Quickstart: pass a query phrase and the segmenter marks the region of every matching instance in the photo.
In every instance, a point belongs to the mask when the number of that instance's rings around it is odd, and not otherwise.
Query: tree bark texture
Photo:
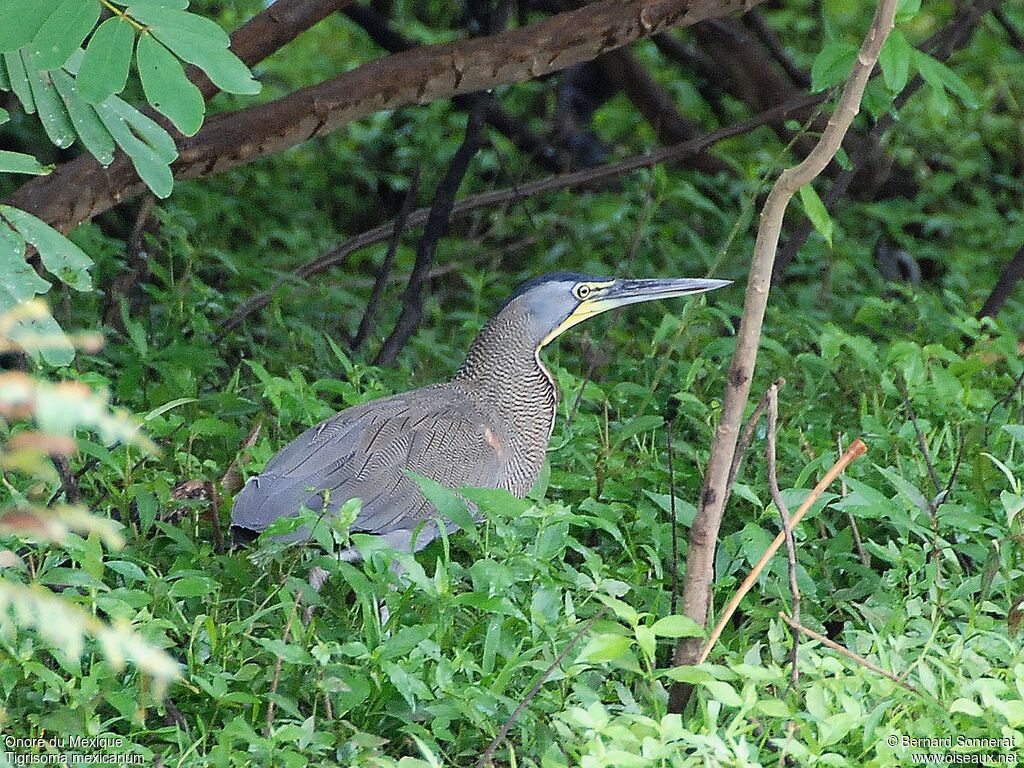
[[[195,136],[178,141],[179,157],[172,167],[177,179],[203,177],[274,154],[379,111],[446,98],[537,78],[585,61],[676,25],[688,25],[752,8],[763,0],[604,0],[511,31],[449,44],[425,46],[373,61],[327,81],[297,91],[271,102],[212,117]],[[124,156],[105,168],[88,156],[82,156],[21,187],[7,202],[30,212],[65,232],[145,188]]]

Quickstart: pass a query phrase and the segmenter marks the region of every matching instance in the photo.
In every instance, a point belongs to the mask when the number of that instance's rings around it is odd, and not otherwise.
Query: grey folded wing
[[[334,513],[349,499],[362,498],[362,508],[351,530],[384,536],[395,548],[409,549],[413,532],[425,522],[414,548],[419,549],[438,535],[435,511],[406,470],[421,474],[455,490],[461,486],[501,487],[504,466],[495,427],[481,410],[458,392],[442,385],[374,401],[344,411],[307,430],[273,457],[259,476],[252,477],[236,498],[232,512],[232,525],[260,532],[281,516],[296,514],[303,507],[318,510]],[[289,538],[306,538],[309,531],[300,531]]]

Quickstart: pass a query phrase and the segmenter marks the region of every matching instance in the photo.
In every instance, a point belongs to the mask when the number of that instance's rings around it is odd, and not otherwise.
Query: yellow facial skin
[[[601,293],[614,285],[614,281],[599,283],[578,283],[573,289],[574,295],[579,296],[581,291],[586,290],[588,295],[565,320],[543,339],[540,346],[543,348],[568,329],[596,315],[619,306],[619,302],[602,300]]]

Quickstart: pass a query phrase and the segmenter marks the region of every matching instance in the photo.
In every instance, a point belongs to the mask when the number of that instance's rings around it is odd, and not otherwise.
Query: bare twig
[[[478,768],[484,768],[493,764],[493,755],[496,750],[504,741],[512,727],[533,698],[537,695],[548,678],[564,661],[575,646],[589,630],[591,626],[607,612],[607,607],[602,607],[597,613],[582,626],[556,658],[545,670],[537,681],[500,729],[476,764]]]
[[[699,655],[696,663],[703,663],[708,657],[715,644],[743,598],[750,590],[772,557],[785,541],[785,532],[780,532],[741,584],[727,605]],[[850,463],[867,451],[867,446],[857,438],[850,447],[825,474],[790,519],[790,529],[798,523],[826,489]]]
[[[67,503],[70,504],[78,504],[82,499],[82,495],[75,474],[71,471],[68,457],[63,454],[55,453],[51,455],[51,459],[57,471],[61,484],[61,490]]]
[[[768,415],[766,456],[769,487],[773,501],[781,517],[787,552],[789,580],[793,604],[792,609],[794,619],[798,624],[800,620],[801,598],[797,582],[797,565],[795,547],[792,531],[793,524],[788,507],[783,500],[778,483],[776,453],[777,443],[778,399],[778,388],[773,384],[768,391]],[[798,661],[799,635],[794,631],[792,636],[793,642],[791,653],[791,687],[795,690],[799,680]]]
[[[784,47],[778,36],[768,24],[758,9],[754,8],[743,16],[743,20],[751,29],[769,51],[774,59],[782,68],[794,84],[802,89],[810,89],[811,81],[809,74],[796,65]]]
[[[385,341],[375,360],[376,365],[393,365],[399,353],[420,323],[425,299],[425,289],[438,242],[449,226],[455,196],[473,158],[482,144],[484,123],[483,106],[481,102],[470,111],[463,141],[452,160],[444,177],[439,185],[418,246],[415,262],[405,291],[402,297],[402,309],[395,327],[391,334]]]
[[[502,206],[551,192],[603,182],[634,171],[681,159],[726,139],[747,133],[765,124],[784,118],[791,113],[821,102],[828,94],[812,94],[799,97],[747,119],[682,144],[657,149],[647,154],[633,156],[619,162],[568,173],[555,174],[530,182],[469,196],[454,204],[451,216],[461,216],[482,208]],[[269,305],[273,294],[298,278],[307,279],[330,268],[343,265],[353,253],[364,247],[386,241],[394,231],[396,222],[390,221],[352,237],[333,249],[302,265],[288,276],[276,280],[268,291],[257,294],[240,306],[220,324],[222,331],[217,338],[239,326],[247,317]],[[406,221],[409,228],[424,225],[431,209],[424,206],[410,213]]]
[[[780,376],[771,386],[755,407],[743,428],[737,443],[736,450],[733,457],[728,479],[726,505],[738,475],[758,422],[768,406],[769,393],[772,386],[780,390],[785,384],[785,379]]]
[[[677,414],[678,402],[671,396],[666,407],[665,423],[666,443],[669,479],[671,526],[671,593],[670,610],[673,615],[678,612],[679,582],[679,561],[678,518],[676,504],[676,493],[674,469],[674,449],[672,441],[672,424]]]
[[[825,636],[802,625],[781,611],[778,616],[794,630],[799,632],[856,662],[860,665],[919,695],[922,694],[914,685],[887,671],[862,656],[853,652]]]
[[[976,316],[980,319],[986,317],[996,317],[1011,294],[1024,276],[1024,245],[1022,245],[1011,259],[1002,269],[996,283]]]
[[[264,730],[264,738],[269,738],[275,714],[275,703],[274,698],[279,684],[282,665],[282,658],[279,654],[275,660],[271,684],[267,698],[267,707]],[[298,604],[298,598],[296,598],[291,607],[282,636],[282,644],[287,644],[290,638],[293,621]]]
[[[737,445],[740,424],[749,393],[768,297],[772,270],[786,207],[796,192],[819,175],[835,155],[860,106],[864,90],[888,33],[893,28],[896,0],[879,0],[875,14],[835,110],[818,142],[802,162],[784,171],[773,186],[762,210],[747,287],[743,314],[737,334],[736,349],[728,375],[720,421],[712,446],[697,514],[691,527],[683,595],[684,612],[701,625],[706,621],[710,604],[716,542],[723,513],[729,473]],[[676,649],[675,664],[689,664],[697,657],[698,645],[691,639],[682,639]],[[681,711],[688,693],[676,685],[670,707],[671,711]],[[840,461],[847,463],[865,450],[864,444],[857,440]]]
[[[856,519],[851,511],[847,509],[847,516],[850,523],[854,541],[860,560],[865,568],[870,569],[871,565],[870,556],[864,546]],[[845,475],[841,475],[841,496],[844,497],[848,495],[848,490]],[[841,435],[837,434],[836,438],[837,442],[837,455],[842,455],[844,450],[843,448]]]
[[[896,385],[902,396],[907,413],[914,429],[919,448],[924,458],[929,476],[934,488],[934,493],[938,494],[942,489],[942,484],[939,478],[926,440],[920,428],[905,381],[901,375],[897,375],[895,381]]]
[[[355,352],[361,347],[370,331],[371,324],[379,308],[388,279],[390,275],[409,213],[416,201],[419,193],[420,169],[417,167],[411,180],[410,185],[399,210],[383,261],[374,281],[374,285],[357,330],[350,344],[350,349]]]

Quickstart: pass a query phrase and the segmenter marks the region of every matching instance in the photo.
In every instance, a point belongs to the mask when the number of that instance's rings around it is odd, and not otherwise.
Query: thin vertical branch
[[[379,309],[386,285],[393,267],[399,245],[406,226],[407,218],[418,197],[421,169],[417,167],[410,182],[410,186],[404,198],[396,218],[385,256],[375,279],[371,294],[356,332],[351,341],[350,349],[354,352],[359,350],[370,332],[371,324]]]
[[[671,591],[670,612],[675,615],[678,611],[679,585],[679,559],[678,518],[676,504],[676,491],[674,469],[674,452],[672,430],[672,424],[677,414],[678,404],[676,400],[670,397],[666,408],[665,425],[667,456],[669,479],[671,527]]]
[[[690,531],[690,542],[683,593],[684,612],[702,625],[707,621],[710,605],[713,570],[717,539],[723,513],[729,474],[737,444],[742,416],[749,394],[767,304],[773,264],[778,246],[784,214],[789,202],[799,189],[815,179],[834,157],[859,110],[864,91],[886,38],[893,27],[897,0],[879,0],[873,20],[857,56],[836,108],[817,144],[802,162],[782,173],[769,194],[761,214],[735,352],[727,379],[721,418],[711,450],[698,510]],[[701,648],[692,638],[681,640],[676,648],[675,664],[691,664],[700,656]],[[673,688],[670,711],[680,712],[688,699],[688,690],[678,685]],[[863,450],[863,444],[858,441],[850,448]]]
[[[777,455],[778,389],[774,384],[768,390],[767,446],[766,451],[768,481],[772,498],[781,518],[787,551],[789,579],[792,601],[792,614],[795,622],[800,623],[801,597],[797,582],[797,565],[794,541],[792,531],[792,522],[788,507],[783,500],[779,486],[777,472]],[[799,680],[798,664],[799,632],[792,630],[791,667],[791,687],[795,690]]]
[[[854,541],[860,560],[865,568],[870,569],[871,565],[870,556],[864,546],[856,519],[851,511],[847,510],[847,516],[850,523]],[[845,475],[840,476],[841,484],[841,496],[845,498],[848,494],[848,490]],[[836,438],[837,442],[837,455],[841,455],[844,452],[841,435],[837,434]]]
[[[414,266],[402,298],[402,310],[394,330],[384,343],[375,360],[376,365],[392,365],[396,361],[398,354],[418,327],[422,319],[426,286],[438,242],[449,226],[455,196],[473,158],[482,144],[483,139],[484,117],[483,100],[479,100],[470,110],[463,141],[453,158],[444,177],[439,185],[418,246]]]

